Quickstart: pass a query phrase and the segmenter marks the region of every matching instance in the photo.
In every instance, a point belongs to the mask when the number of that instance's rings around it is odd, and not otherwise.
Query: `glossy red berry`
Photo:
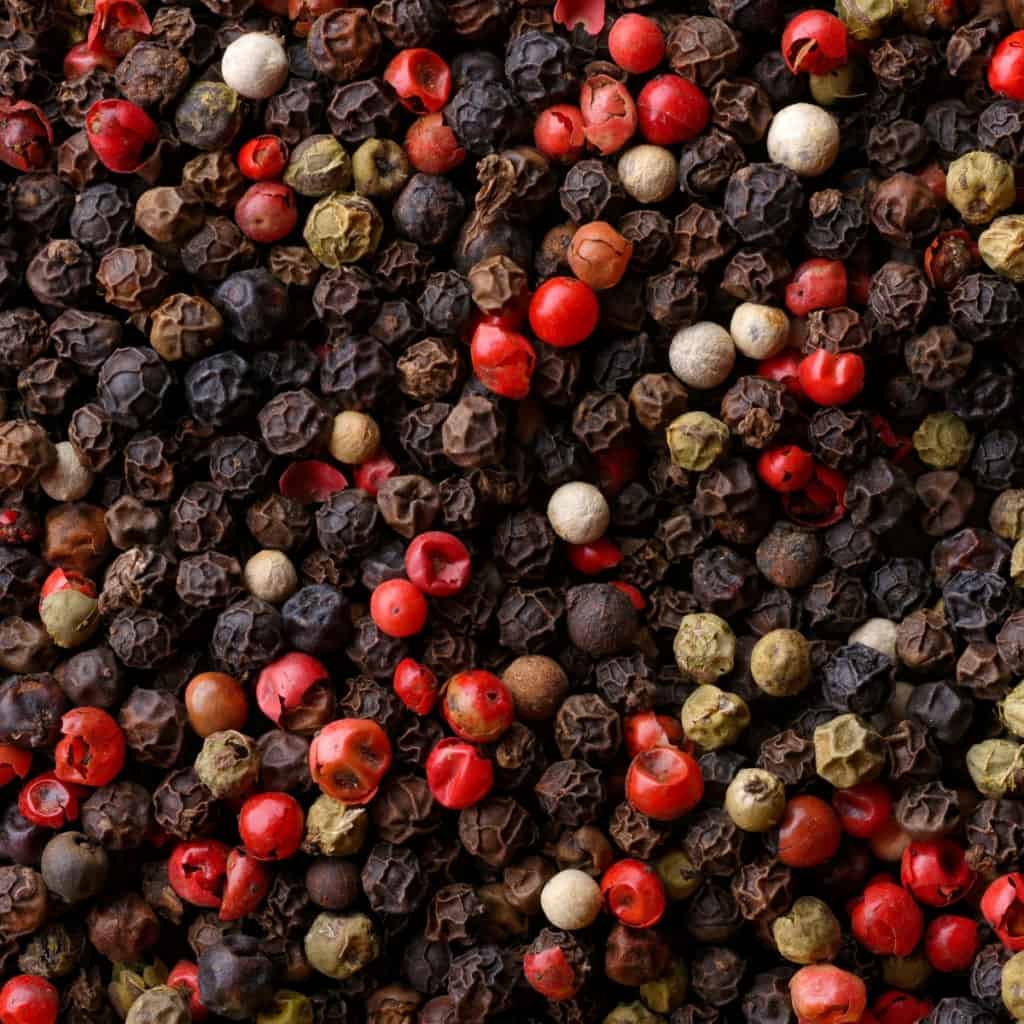
[[[449,726],[460,738],[477,743],[486,743],[498,739],[507,729],[514,719],[514,704],[507,688],[500,678],[485,670],[467,670],[450,677],[443,691],[442,713]]]
[[[415,114],[420,115],[439,112],[447,103],[451,93],[451,73],[447,62],[432,50],[421,48],[411,48],[400,51],[390,62],[384,72],[384,79],[394,90],[399,100],[405,108]]]
[[[626,85],[608,75],[598,74],[587,79],[582,86],[580,97],[580,107],[587,143],[603,155],[609,155],[620,150],[636,131],[638,120],[637,109]]]
[[[848,788],[835,790],[832,796],[832,805],[838,815],[843,829],[847,834],[860,839],[870,838],[885,826],[891,815],[893,804],[892,796],[886,786],[879,782],[864,782]]]
[[[249,851],[242,849],[233,849],[227,857],[223,896],[218,915],[219,919],[225,921],[238,920],[254,913],[266,897],[273,879],[268,868]]]
[[[1009,33],[997,46],[990,61],[988,69],[988,83],[993,92],[1018,102],[1024,100],[1024,29]]]
[[[474,372],[487,389],[502,397],[518,400],[524,399],[529,392],[530,383],[536,363],[536,354],[528,339],[520,333],[497,325],[482,323],[474,331],[471,344],[471,360]]]
[[[406,135],[404,147],[410,162],[414,168],[422,173],[438,175],[446,174],[458,167],[466,158],[466,151],[461,146],[451,128],[445,124],[442,113],[433,113],[417,119],[409,129]]]
[[[666,897],[663,883],[652,865],[636,859],[625,859],[615,863],[604,873],[600,883],[601,892],[608,910],[622,923],[631,927],[644,928],[654,926],[662,917],[666,907]]]
[[[854,974],[829,964],[817,964],[803,967],[794,974],[789,983],[790,999],[800,1024],[857,1024],[865,1013],[867,1002],[867,992],[864,982]]]
[[[454,738],[446,738],[438,743],[428,757],[426,764],[427,781],[433,797],[443,806],[452,810],[460,810],[473,805],[485,798],[492,788],[494,778],[492,762],[470,743]]]
[[[555,1002],[571,999],[580,990],[583,980],[567,959],[564,950],[556,943],[539,950],[530,949],[523,958],[523,970],[525,978],[533,989],[550,1001]]]
[[[284,471],[279,479],[278,486],[281,494],[306,504],[323,502],[332,494],[347,488],[349,482],[339,470],[325,462],[317,460],[305,460],[293,463]]]
[[[464,543],[452,534],[442,531],[429,531],[414,538],[406,549],[404,564],[408,578],[420,591],[429,596],[439,598],[451,597],[461,592],[469,584],[472,574],[471,556]]]
[[[664,34],[654,19],[635,13],[628,13],[617,18],[613,24],[608,35],[608,49],[613,61],[624,70],[632,74],[645,74],[655,69],[664,57],[666,44]]]
[[[788,444],[769,449],[762,453],[757,463],[758,475],[767,486],[779,493],[790,493],[804,489],[813,476],[814,460],[810,453],[796,445]]]
[[[238,166],[243,175],[253,181],[272,181],[280,178],[287,166],[289,153],[286,143],[276,135],[260,135],[246,142],[239,151]]]
[[[800,362],[799,375],[802,389],[807,398],[822,406],[837,406],[846,404],[858,396],[864,388],[865,369],[862,357],[854,352],[835,354],[824,349],[818,349]]]
[[[597,296],[590,286],[575,278],[557,276],[547,279],[534,293],[529,304],[529,320],[532,331],[542,341],[557,348],[565,348],[577,345],[586,340],[596,328],[600,312]]]
[[[709,122],[711,111],[709,100],[697,85],[678,75],[666,74],[653,79],[644,86],[637,99],[640,132],[647,141],[656,145],[669,146],[688,141],[701,133]]]
[[[641,611],[646,607],[646,601],[641,591],[633,585],[620,580],[612,580],[611,585],[626,595],[635,609]]]
[[[683,738],[683,731],[677,717],[661,714],[648,710],[624,717],[623,727],[624,737],[628,753],[631,758],[642,752],[661,746],[672,746],[681,745]]]
[[[116,173],[132,173],[143,163],[149,149],[158,140],[159,132],[156,124],[144,110],[129,101],[118,99],[104,99],[96,102],[88,109],[85,121],[87,134],[91,147],[102,164],[108,169]]]
[[[40,593],[40,599],[45,598],[51,594],[67,590],[73,590],[91,597],[96,597],[96,587],[92,580],[74,571],[58,568],[51,571],[43,583]]]
[[[187,999],[190,1016],[193,1022],[200,1022],[205,1020],[209,1014],[207,1007],[203,1004],[199,993],[198,966],[195,962],[182,960],[175,965],[168,975],[166,985],[176,989]]]
[[[32,753],[11,744],[0,744],[0,787],[5,786],[16,778],[24,778],[29,772],[32,762]]]
[[[385,481],[398,474],[399,468],[392,458],[385,451],[378,451],[375,455],[357,466],[354,471],[354,479],[356,487],[365,491],[373,497],[377,496],[380,488]]]
[[[901,881],[913,894],[918,901],[932,907],[947,907],[965,897],[974,885],[976,874],[967,862],[964,849],[953,840],[945,839],[913,840],[904,851],[901,860]]]
[[[87,35],[86,43],[90,49],[121,59],[139,42],[151,34],[152,26],[144,8],[137,0],[96,0],[94,11]]]
[[[804,397],[799,380],[799,364],[801,360],[801,356],[793,350],[786,350],[778,355],[759,362],[757,368],[758,375],[766,379],[782,383],[790,394],[798,398]]]
[[[0,990],[0,1024],[55,1024],[60,1007],[60,996],[56,988],[46,979],[38,975],[20,974],[9,978]]]
[[[79,813],[79,798],[85,792],[83,788],[57,778],[53,772],[46,772],[30,780],[23,785],[18,795],[18,807],[21,815],[34,824],[44,828],[59,829],[78,819]]]
[[[675,747],[653,747],[636,755],[631,762],[626,777],[626,796],[629,803],[638,811],[656,820],[671,821],[691,811],[702,799],[704,790],[703,777],[697,761],[689,754]]]
[[[813,477],[802,491],[783,495],[782,501],[788,517],[798,524],[810,527],[826,527],[839,521],[846,514],[845,497],[847,479],[843,473],[815,462]]]
[[[932,1003],[928,1000],[900,990],[890,989],[879,996],[872,1002],[870,1010],[879,1024],[914,1024],[928,1016],[932,1009]]]
[[[227,862],[230,850],[226,844],[214,839],[198,839],[179,843],[172,852],[168,864],[168,878],[171,886],[179,897],[187,902],[200,907],[220,908],[226,879]]]
[[[817,75],[824,75],[846,64],[848,59],[848,38],[846,26],[840,19],[826,11],[813,9],[799,13],[789,21],[782,35],[782,54],[788,68],[793,73],[805,72]]]
[[[63,781],[93,787],[101,787],[114,780],[124,766],[126,747],[123,731],[115,720],[102,709],[91,707],[79,707],[67,712],[61,719],[62,736],[54,752],[56,776]]]
[[[841,839],[841,828],[839,818],[829,804],[817,797],[809,795],[798,795],[789,800],[779,824],[778,849],[778,859],[787,866],[799,868],[815,867],[830,861],[838,850]]]
[[[995,879],[985,890],[980,904],[982,915],[1006,947],[1014,952],[1024,950],[1024,873],[1011,873]]]
[[[940,915],[930,923],[925,933],[924,948],[929,964],[936,970],[947,973],[966,971],[971,965],[979,947],[978,925],[974,919],[960,915]]]
[[[238,820],[239,833],[246,850],[257,860],[286,860],[297,852],[302,842],[305,820],[302,808],[293,796],[283,792],[266,792],[249,797],[242,806]]]
[[[42,169],[49,159],[53,136],[52,127],[45,113],[37,105],[25,100],[17,100],[0,95],[0,162],[18,171],[32,171]]]
[[[235,208],[235,220],[242,232],[255,242],[268,244],[280,241],[294,230],[298,217],[298,209],[295,192],[291,187],[280,182],[260,181],[252,185],[239,200]]]
[[[256,687],[256,698],[261,711],[274,723],[287,728],[290,724],[288,720],[289,713],[300,709],[306,703],[311,690],[318,685],[329,683],[329,673],[323,663],[307,654],[299,652],[290,652],[267,665],[260,673]]]
[[[837,261],[814,257],[797,267],[785,290],[785,304],[789,312],[796,316],[805,316],[813,310],[845,305],[847,300],[848,284],[847,272],[843,264]]]
[[[405,706],[418,715],[428,715],[436,703],[439,693],[438,681],[434,672],[426,666],[409,657],[401,660],[395,668],[393,675],[393,688]]]
[[[584,121],[579,107],[568,104],[557,104],[546,109],[539,114],[534,124],[534,142],[537,149],[550,159],[568,163],[576,161],[582,153],[586,142]]]
[[[586,575],[596,575],[615,567],[623,561],[622,550],[606,536],[595,541],[583,544],[571,544],[566,546],[567,555],[572,566],[577,571]]]
[[[868,951],[879,956],[908,956],[914,950],[921,938],[924,928],[923,914],[909,891],[891,881],[879,880],[870,883],[850,907],[851,928],[856,939]]]
[[[312,778],[325,793],[344,803],[360,805],[367,803],[374,796],[381,781],[391,765],[392,753],[388,737],[380,726],[372,720],[349,718],[332,721],[315,736],[310,746],[309,761]]]
[[[82,77],[97,68],[109,72],[114,72],[119,62],[118,58],[104,51],[90,49],[88,42],[84,41],[72,47],[65,56],[63,64],[64,79],[71,80]]]
[[[381,631],[391,637],[406,638],[420,633],[426,623],[428,612],[427,602],[422,592],[408,580],[399,578],[385,581],[375,588],[370,598],[370,613],[374,622]]]

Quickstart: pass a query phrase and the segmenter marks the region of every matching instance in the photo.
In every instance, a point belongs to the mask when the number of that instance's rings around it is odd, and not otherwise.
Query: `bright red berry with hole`
[[[677,718],[649,710],[627,716],[624,720],[624,737],[628,753],[632,757],[656,747],[679,745],[683,739],[683,731]]]
[[[770,449],[762,453],[758,460],[758,474],[767,486],[780,493],[790,493],[804,489],[813,475],[814,461],[810,453],[796,445],[788,444]]]
[[[924,929],[924,916],[908,890],[887,879],[870,883],[849,908],[853,934],[859,943],[870,952],[879,956],[908,956],[916,948]]]
[[[662,881],[652,866],[637,859],[626,859],[614,863],[604,874],[600,883],[601,892],[608,910],[622,923],[631,927],[644,928],[654,926],[662,917],[666,907],[666,896]]]
[[[709,122],[711,110],[709,101],[700,88],[680,75],[666,74],[653,79],[644,86],[637,99],[637,106],[640,132],[648,143],[665,146],[675,145],[689,140],[700,134]]]
[[[586,575],[596,575],[618,566],[623,560],[622,550],[606,536],[595,541],[583,544],[567,545],[566,550],[569,560],[574,569]]]
[[[79,818],[79,798],[84,792],[83,788],[59,779],[53,772],[46,772],[26,782],[19,792],[18,807],[23,817],[40,827],[60,829]]]
[[[988,82],[992,91],[1015,101],[1024,101],[1024,30],[1019,30],[1008,35],[998,44],[991,58],[988,69]]]
[[[819,348],[800,362],[799,373],[801,385],[806,397],[822,406],[835,406],[847,404],[859,395],[863,389],[865,377],[864,361],[857,353],[849,352],[837,354]]]
[[[393,675],[393,688],[405,706],[418,715],[427,715],[432,711],[439,695],[439,685],[435,673],[426,666],[409,657],[401,660],[395,668]]]
[[[640,14],[628,13],[617,18],[611,27],[608,37],[608,49],[613,61],[624,70],[632,74],[645,74],[658,66],[665,54],[665,38],[659,26],[653,19]]]
[[[373,591],[370,601],[370,614],[377,627],[389,637],[406,638],[418,634],[426,624],[428,609],[426,598],[414,584],[405,579],[392,579],[379,584]]]
[[[373,796],[392,762],[392,752],[388,737],[377,723],[368,719],[347,718],[331,722],[315,736],[310,746],[309,761],[312,778],[326,794],[342,802],[359,805],[367,803]]]
[[[1006,947],[1015,952],[1024,950],[1024,876],[1020,873],[1010,873],[994,880],[986,889],[981,901],[982,915]]]
[[[900,990],[890,989],[879,996],[871,1003],[871,1011],[879,1024],[916,1024],[931,1012],[933,1004],[928,1000]]]
[[[225,844],[215,839],[198,839],[179,843],[172,852],[168,864],[168,879],[176,894],[187,902],[200,907],[220,908],[226,879],[227,861],[231,849]]]
[[[415,537],[409,545],[404,556],[404,566],[409,580],[421,591],[428,596],[442,598],[454,596],[464,590],[470,581],[472,574],[471,556],[464,543],[452,534],[442,531],[429,531]]]
[[[534,141],[537,149],[551,160],[569,163],[575,162],[582,153],[586,142],[584,120],[579,107],[569,104],[557,104],[546,109],[539,114],[534,124]]]
[[[960,915],[941,915],[930,923],[925,933],[924,948],[929,964],[936,970],[946,973],[951,973],[964,971],[970,967],[979,948],[978,924],[971,918]]]
[[[55,1024],[60,1006],[60,997],[56,988],[46,979],[38,975],[22,974],[11,977],[0,990],[0,1024]]]
[[[281,240],[294,230],[298,217],[298,209],[295,192],[291,187],[280,182],[260,181],[252,185],[239,200],[235,208],[235,219],[241,231],[249,238],[258,243],[270,244]]]
[[[901,881],[913,894],[918,901],[932,907],[947,907],[965,897],[974,885],[977,875],[968,863],[964,849],[951,839],[913,840],[904,851],[901,860]]]
[[[590,286],[575,278],[558,276],[547,279],[533,294],[529,307],[529,320],[532,331],[539,339],[556,348],[565,348],[577,345],[586,340],[596,328],[600,312],[597,296]]]
[[[802,72],[818,75],[824,75],[846,64],[848,59],[848,36],[845,24],[834,15],[822,10],[807,10],[798,14],[789,21],[782,35],[782,54],[788,68],[794,74]]]
[[[451,128],[445,124],[441,113],[427,115],[416,120],[409,129],[406,135],[404,147],[410,162],[414,168],[422,173],[441,175],[446,174],[458,167],[466,159],[466,151],[461,146]]]
[[[584,125],[584,134],[589,145],[603,155],[609,155],[621,149],[635,133],[638,121],[637,108],[627,86],[606,74],[598,74],[590,77],[583,84],[580,95],[580,109]]]
[[[87,112],[85,121],[87,135],[91,146],[101,163],[108,169],[116,173],[133,173],[144,161],[148,151],[159,139],[159,131],[156,124],[144,110],[129,101],[117,99],[104,99],[94,103]]]
[[[704,788],[702,773],[697,761],[689,754],[676,747],[654,747],[636,755],[630,764],[626,778],[626,797],[635,810],[656,820],[667,821],[676,819],[692,810],[702,800]]]
[[[492,788],[494,778],[492,762],[473,744],[454,738],[446,738],[438,743],[431,752],[426,763],[426,774],[429,787],[434,798],[443,806],[452,810],[459,810],[472,806],[485,798]]]
[[[114,780],[123,768],[126,749],[123,731],[115,720],[102,709],[91,707],[80,707],[67,712],[61,719],[62,738],[55,748],[55,775],[63,781],[94,787],[101,787]]]
[[[861,1021],[866,1009],[867,993],[865,983],[854,974],[829,964],[816,964],[803,967],[794,974],[789,983],[789,990],[793,1008],[800,1024],[856,1024]]]
[[[891,816],[893,801],[889,790],[881,782],[864,782],[848,788],[835,790],[832,796],[832,805],[838,815],[844,831],[855,838],[866,839],[880,831],[886,824]]]
[[[514,719],[514,706],[510,693],[500,678],[485,670],[474,669],[458,673],[449,679],[443,691],[442,713],[450,728],[461,738],[471,742],[486,743],[498,739],[507,729]]]
[[[304,829],[304,815],[301,805],[287,792],[266,792],[249,797],[242,806],[238,820],[239,834],[247,851],[258,860],[271,861],[288,859],[296,853],[301,845]]]
[[[207,1007],[202,1003],[199,991],[198,974],[198,965],[194,962],[182,960],[175,965],[168,975],[166,985],[176,989],[187,999],[190,1016],[194,1022],[200,1022],[205,1020],[209,1014]]]
[[[406,109],[418,115],[440,112],[447,103],[451,93],[451,73],[447,62],[434,51],[424,48],[411,48],[400,51],[389,63],[384,73],[384,79],[394,90],[399,100]]]
[[[268,134],[255,137],[246,142],[239,151],[238,166],[243,175],[253,181],[272,181],[280,178],[288,164],[289,152],[286,143],[277,136]]]
[[[237,920],[250,915],[261,905],[269,890],[272,880],[270,870],[249,851],[242,849],[233,849],[227,858],[225,882],[222,899],[218,915],[221,921],[230,921]]]
[[[0,787],[5,786],[16,777],[23,778],[27,775],[31,767],[32,759],[31,751],[24,750],[11,744],[0,744]]]
[[[780,861],[788,866],[801,868],[818,866],[832,859],[839,847],[841,839],[841,828],[839,818],[829,804],[817,797],[806,795],[799,795],[789,800],[779,825],[778,856]]]
[[[286,728],[291,724],[288,720],[289,712],[294,712],[307,703],[312,689],[320,684],[329,683],[329,674],[322,662],[307,654],[299,652],[290,652],[267,665],[261,672],[257,680],[256,691],[257,702],[261,710],[271,721]]]
[[[814,257],[797,267],[785,290],[785,304],[789,312],[796,316],[804,316],[814,310],[846,305],[848,290],[848,278],[844,265],[837,261]]]
[[[481,323],[474,332],[471,344],[471,360],[473,369],[480,381],[492,392],[502,397],[518,400],[525,398],[529,391],[530,383],[536,363],[535,351],[527,338],[518,332],[491,324]]]

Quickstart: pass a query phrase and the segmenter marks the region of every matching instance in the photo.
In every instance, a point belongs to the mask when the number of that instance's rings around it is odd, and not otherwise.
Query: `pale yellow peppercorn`
[[[946,177],[946,198],[968,224],[980,224],[987,223],[1004,210],[1013,205],[1016,195],[1013,167],[998,155],[986,151],[976,150],[965,154],[950,164]]]
[[[380,448],[381,436],[379,426],[373,418],[365,413],[353,410],[345,410],[334,417],[328,448],[332,456],[340,462],[352,465],[360,465],[372,457]]]
[[[954,413],[947,411],[927,415],[914,432],[913,439],[915,450],[923,463],[938,469],[951,469],[962,465],[969,458],[974,442],[973,436],[964,421]]]
[[[688,697],[681,710],[681,723],[686,737],[705,750],[714,750],[734,744],[750,724],[750,711],[744,700],[736,694],[725,691],[714,685],[701,685]]]
[[[1017,283],[1024,281],[1024,215],[1007,215],[995,218],[991,224],[978,238],[978,248],[983,261],[994,272]]]

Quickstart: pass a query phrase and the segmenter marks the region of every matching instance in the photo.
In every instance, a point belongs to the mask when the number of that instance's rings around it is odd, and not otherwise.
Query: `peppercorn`
[[[744,768],[738,771],[726,790],[724,806],[732,821],[740,828],[748,832],[764,832],[773,827],[781,818],[785,808],[785,788],[778,777],[765,770]]]
[[[703,684],[697,688],[683,704],[681,715],[682,726],[687,738],[706,750],[714,750],[734,744],[750,724],[750,713],[745,701],[737,695],[708,684]]]

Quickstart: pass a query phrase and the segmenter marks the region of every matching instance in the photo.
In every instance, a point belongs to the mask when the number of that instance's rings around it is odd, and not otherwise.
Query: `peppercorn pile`
[[[1019,0],[838,0],[834,11],[769,0],[653,6],[646,0],[227,0],[0,0],[0,727],[0,1024],[183,1024],[220,1019],[268,1024],[992,1024],[1024,1017],[1024,239],[1024,4]]]

